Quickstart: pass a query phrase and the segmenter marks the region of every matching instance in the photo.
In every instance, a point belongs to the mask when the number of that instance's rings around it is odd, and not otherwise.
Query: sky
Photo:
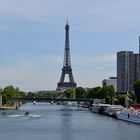
[[[55,90],[60,79],[61,74],[61,70],[63,66],[65,32],[64,28],[68,17],[70,29],[70,45],[71,61],[74,78],[78,86],[89,87],[89,88],[102,85],[102,80],[112,76],[116,76],[116,55],[118,51],[133,51],[134,53],[138,53],[138,38],[140,34],[140,0],[119,0],[115,1],[111,0],[0,0],[0,86],[3,88],[8,85],[12,85],[15,87],[19,87],[20,90],[25,91],[51,90]],[[68,81],[67,77],[65,81]]]

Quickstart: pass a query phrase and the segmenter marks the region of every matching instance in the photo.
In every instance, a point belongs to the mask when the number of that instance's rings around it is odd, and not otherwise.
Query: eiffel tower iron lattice
[[[64,55],[64,59],[62,71],[60,80],[58,84],[57,85],[57,90],[60,91],[70,88],[75,88],[77,85],[74,80],[74,79],[71,66],[70,54],[70,50],[69,37],[69,29],[68,20],[67,23],[65,26],[65,46]],[[64,82],[65,78],[65,75],[68,74],[69,78],[69,82]]]

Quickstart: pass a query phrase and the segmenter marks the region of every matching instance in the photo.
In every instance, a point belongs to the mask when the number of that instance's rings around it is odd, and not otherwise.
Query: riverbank
[[[19,107],[15,105],[13,106],[4,105],[0,107],[0,110],[15,110],[19,109]]]

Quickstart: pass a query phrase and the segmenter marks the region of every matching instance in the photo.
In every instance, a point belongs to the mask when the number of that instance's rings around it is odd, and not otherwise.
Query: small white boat
[[[90,110],[95,113],[104,114],[106,110],[107,107],[112,105],[108,104],[92,104],[92,108],[91,106]]]
[[[130,122],[140,124],[140,111],[137,110],[137,111],[133,109],[129,109],[125,108],[124,110],[120,111],[119,110],[116,114],[118,119]]]
[[[51,101],[51,103],[50,101],[51,105],[55,102]]]
[[[123,106],[119,105],[111,105],[107,107],[106,110],[106,114],[112,117],[116,117],[116,113],[117,111],[121,111],[125,108]]]
[[[63,102],[63,105],[72,106],[77,106],[77,103],[75,102],[70,101],[67,101]]]
[[[37,104],[36,103],[36,101],[33,101],[33,105]]]

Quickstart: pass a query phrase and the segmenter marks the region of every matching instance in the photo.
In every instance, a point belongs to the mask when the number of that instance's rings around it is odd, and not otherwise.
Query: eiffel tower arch
[[[64,55],[64,59],[62,71],[59,83],[57,85],[57,90],[60,91],[70,88],[75,88],[77,85],[74,80],[74,79],[71,66],[70,54],[70,50],[69,37],[69,29],[68,20],[65,26],[65,46]],[[65,77],[67,73],[69,80],[69,82],[63,82],[65,81]]]

